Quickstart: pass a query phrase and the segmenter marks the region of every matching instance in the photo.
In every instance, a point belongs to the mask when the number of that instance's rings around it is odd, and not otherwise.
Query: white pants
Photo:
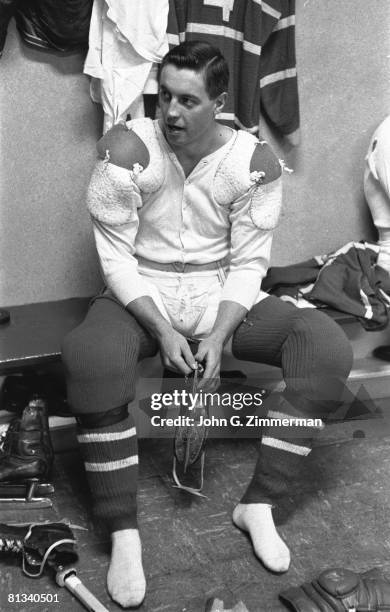
[[[138,270],[150,287],[151,294],[162,315],[172,324],[173,328],[188,337],[201,339],[209,334],[214,324],[218,310],[222,288],[226,278],[226,269],[219,264],[216,270],[199,271],[182,273],[150,269],[139,264]]]

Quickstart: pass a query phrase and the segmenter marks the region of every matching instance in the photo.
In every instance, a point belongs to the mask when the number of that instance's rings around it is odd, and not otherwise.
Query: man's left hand
[[[205,391],[210,392],[216,391],[220,384],[220,368],[222,355],[223,345],[221,341],[210,336],[200,342],[197,352],[195,356],[196,361],[204,364],[205,368],[199,387]]]

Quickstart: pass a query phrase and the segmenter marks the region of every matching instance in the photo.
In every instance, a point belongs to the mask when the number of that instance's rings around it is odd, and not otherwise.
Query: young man
[[[107,581],[112,598],[126,608],[140,604],[146,592],[136,515],[137,455],[135,429],[126,406],[134,397],[136,363],[160,350],[164,366],[187,375],[200,361],[205,362],[204,378],[210,389],[218,383],[222,348],[233,334],[233,353],[240,358],[282,367],[287,390],[278,397],[277,414],[298,417],[328,412],[336,404],[351,366],[351,350],[345,335],[333,321],[313,309],[300,310],[260,291],[269,260],[272,236],[281,204],[281,166],[267,145],[246,132],[236,132],[215,121],[225,102],[229,68],[218,48],[192,40],[172,49],[162,61],[160,76],[160,120],[139,119],[111,129],[97,145],[101,160],[97,162],[89,188],[88,207],[93,219],[96,244],[108,289],[94,301],[83,324],[67,337],[62,353],[68,374],[68,397],[80,427],[79,436],[96,515],[104,519],[112,535],[112,554]],[[309,451],[314,431],[307,431],[292,443],[271,430],[264,435],[252,482],[233,513],[233,523],[250,534],[256,555],[271,571],[287,571],[290,559],[289,550],[276,531],[272,517],[272,504],[287,491],[288,483]],[[200,338],[197,354],[193,356],[186,338]]]

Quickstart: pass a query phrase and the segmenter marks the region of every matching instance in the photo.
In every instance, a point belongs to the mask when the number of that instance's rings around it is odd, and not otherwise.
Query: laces
[[[10,442],[11,434],[14,433],[17,423],[17,419],[13,419],[10,423],[6,431],[2,432],[0,436],[0,454],[4,454],[7,452],[8,448],[8,443]]]

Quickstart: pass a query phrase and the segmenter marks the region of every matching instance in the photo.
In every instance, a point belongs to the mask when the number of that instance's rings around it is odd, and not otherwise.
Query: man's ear
[[[221,112],[223,108],[225,105],[227,97],[227,92],[222,92],[215,100],[215,110],[216,114]]]

